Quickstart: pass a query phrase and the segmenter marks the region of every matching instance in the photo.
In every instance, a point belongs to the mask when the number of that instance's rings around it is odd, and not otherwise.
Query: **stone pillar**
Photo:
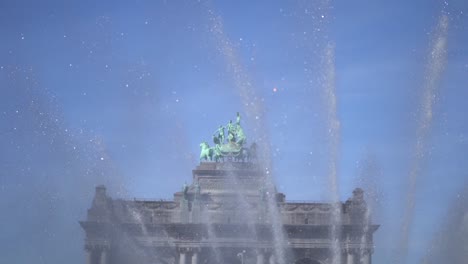
[[[188,201],[183,198],[182,198],[180,202],[180,221],[183,223],[189,223],[190,221],[189,203],[189,201]]]
[[[194,250],[192,254],[191,263],[192,264],[198,264],[198,251],[196,250]]]
[[[363,254],[362,259],[362,264],[371,264],[371,256],[369,252],[367,252]]]
[[[107,264],[107,249],[103,249],[101,252],[100,259],[100,264]]]
[[[269,257],[269,264],[275,264],[276,262],[275,256],[273,252],[272,252]]]
[[[255,263],[260,264],[264,264],[264,253],[262,251],[258,250],[257,253],[257,262]]]
[[[355,264],[355,260],[353,259],[355,259],[354,255],[352,251],[348,250],[347,253],[347,262],[345,263],[350,264]]]
[[[192,202],[191,220],[191,223],[200,223],[201,208],[201,204],[199,200],[197,199]]]
[[[186,255],[185,251],[181,251],[183,250],[179,251],[180,252],[179,259],[179,264],[186,264]]]
[[[84,250],[86,251],[86,263],[88,264],[92,264],[92,251],[93,250],[89,249]]]

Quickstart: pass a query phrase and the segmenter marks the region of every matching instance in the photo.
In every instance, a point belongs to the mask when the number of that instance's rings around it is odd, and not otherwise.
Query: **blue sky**
[[[0,255],[0,262],[24,263],[39,259],[44,263],[83,263],[82,232],[76,221],[84,218],[91,201],[94,185],[105,183],[113,197],[169,198],[191,179],[191,171],[197,163],[200,141],[209,141],[214,130],[234,117],[238,110],[244,117],[248,139],[254,142],[253,118],[236,82],[251,82],[256,104],[260,105],[262,128],[269,137],[274,177],[278,188],[292,200],[326,200],[329,196],[327,169],[327,120],[320,79],[325,73],[323,67],[323,48],[328,42],[334,45],[337,116],[341,124],[339,135],[339,199],[346,200],[357,185],[369,189],[375,221],[382,225],[376,235],[374,263],[387,263],[399,239],[418,121],[434,30],[442,13],[448,14],[447,61],[436,89],[432,120],[415,192],[415,212],[411,231],[408,263],[419,262],[468,178],[466,161],[468,138],[465,98],[468,94],[468,4],[464,1],[419,1],[234,1],[133,1],[1,1],[0,6],[0,90],[0,211],[9,213],[2,217],[2,224],[10,227],[0,234],[0,244],[7,254]],[[222,38],[215,33],[214,18],[219,17],[222,24]],[[232,73],[233,62],[243,71],[239,77]],[[227,57],[225,47],[233,49],[234,57]]]

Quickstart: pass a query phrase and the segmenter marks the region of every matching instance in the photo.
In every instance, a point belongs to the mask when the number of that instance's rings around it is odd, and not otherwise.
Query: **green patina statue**
[[[200,157],[200,161],[205,160],[209,160],[211,161],[213,157],[214,150],[211,148],[209,146],[207,142],[202,142],[200,145],[201,150]]]
[[[224,137],[225,139],[224,132],[225,134],[224,129],[225,129],[224,126],[220,125],[217,131],[218,135],[217,133],[217,139],[218,143],[215,142],[215,144],[219,144],[223,142],[224,142]]]
[[[231,119],[225,127],[221,125],[213,134],[213,141],[215,145],[214,147],[210,147],[208,143],[204,142],[200,144],[201,151],[200,156],[200,161],[214,161],[218,162],[225,159],[231,160],[242,161],[247,161],[251,159],[251,152],[250,148],[245,148],[244,145],[246,142],[246,137],[242,127],[240,123],[241,119],[239,112],[237,112],[236,121],[234,124]],[[227,133],[227,138],[225,133],[225,129]]]
[[[184,200],[188,200],[188,195],[189,187],[186,182],[185,184],[184,182],[183,189],[183,196]]]

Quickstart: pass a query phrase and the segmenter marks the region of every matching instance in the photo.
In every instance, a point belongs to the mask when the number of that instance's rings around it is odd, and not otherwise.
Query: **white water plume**
[[[224,32],[222,20],[213,10],[208,8],[208,16],[211,23],[210,31],[213,35],[219,52],[224,58],[226,62],[227,70],[233,79],[235,86],[239,93],[240,98],[247,116],[247,120],[254,120],[249,124],[253,125],[253,131],[257,134],[253,137],[257,139],[258,147],[258,151],[260,155],[259,162],[264,169],[266,183],[266,188],[271,195],[268,196],[268,212],[273,231],[273,240],[277,262],[281,264],[285,263],[285,251],[286,239],[283,233],[282,224],[282,219],[276,201],[276,192],[271,172],[270,143],[268,136],[265,130],[267,126],[265,120],[263,103],[261,99],[257,96],[251,79],[244,69],[234,46]]]
[[[138,224],[142,232],[143,236],[147,237],[148,236],[148,232],[146,226],[146,225],[141,214],[136,208],[132,208],[131,210],[131,214],[130,214],[132,217]]]
[[[247,200],[243,184],[242,182],[235,173],[228,173],[228,180],[227,184],[232,188],[235,193],[235,199],[238,204],[240,208],[236,209],[238,213],[242,213],[243,219],[246,220],[248,229],[255,238],[257,237],[257,231],[255,227],[257,216],[254,211],[251,210],[249,202]]]
[[[222,263],[223,261],[219,248],[216,247],[217,239],[217,237],[213,229],[213,223],[212,218],[213,218],[207,210],[205,220],[204,218],[206,224],[208,240],[210,246],[213,251],[215,259],[217,263]]]
[[[305,9],[303,16],[303,23],[308,27],[303,30],[313,32],[304,36],[305,46],[308,50],[306,56],[310,62],[317,61],[316,65],[310,63],[312,70],[307,69],[311,84],[315,83],[314,79],[316,79],[318,86],[325,118],[326,140],[327,158],[326,156],[327,167],[328,191],[332,206],[331,215],[331,229],[330,234],[332,263],[340,264],[341,260],[340,227],[342,222],[341,215],[341,203],[339,198],[338,164],[340,153],[340,147],[341,127],[338,115],[335,76],[335,48],[333,42],[330,41],[329,30],[329,25],[333,17],[332,12],[333,4],[328,0],[314,2],[306,1],[302,3]]]
[[[401,234],[401,240],[399,244],[399,253],[395,255],[399,259],[398,263],[404,263],[406,258],[410,231],[414,215],[415,201],[415,196],[418,182],[422,169],[422,164],[426,156],[427,138],[432,128],[433,116],[433,109],[439,86],[442,75],[445,69],[447,53],[447,38],[449,23],[449,19],[446,14],[442,14],[434,31],[426,64],[422,94],[417,118],[416,143],[414,147],[412,161],[409,174],[407,195],[406,200],[406,205],[404,213]]]
[[[364,217],[363,227],[362,232],[360,244],[360,261],[361,263],[365,263],[366,259],[371,255],[366,252],[368,250],[368,246],[372,241],[368,241],[369,235],[369,229],[371,221],[370,222],[371,212],[371,207],[367,207]]]
[[[341,204],[339,200],[338,173],[339,148],[340,138],[340,122],[337,113],[337,101],[335,79],[334,47],[332,44],[328,44],[325,49],[323,57],[323,70],[321,84],[323,90],[326,110],[328,153],[328,175],[330,195],[333,208],[332,209],[332,226],[331,235],[333,259],[333,263],[341,263],[341,259],[340,230],[338,229],[341,224]]]

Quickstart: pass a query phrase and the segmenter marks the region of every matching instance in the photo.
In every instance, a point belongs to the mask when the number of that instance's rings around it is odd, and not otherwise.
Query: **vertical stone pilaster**
[[[362,264],[371,264],[371,257],[370,253],[365,253],[364,255],[363,253],[362,260]]]
[[[371,254],[373,253],[373,249],[366,249],[364,250],[363,250],[361,254],[362,254],[361,257],[361,263],[364,264],[371,264]]]
[[[180,221],[183,223],[190,223],[191,218],[190,220],[191,213],[189,210],[189,201],[184,199],[181,199],[180,204]]]
[[[107,256],[108,252],[107,254],[107,249],[103,249],[101,252],[100,259],[100,264],[107,264],[107,260],[108,258]]]
[[[182,250],[180,250],[179,253],[179,264],[186,264],[186,252]]]
[[[198,251],[196,250],[194,250],[192,254],[191,263],[192,264],[198,264]]]
[[[355,264],[355,260],[354,253],[352,251],[348,250],[347,252],[346,263],[349,264]]]
[[[257,262],[255,263],[260,264],[264,264],[264,253],[260,250],[258,250],[257,253]]]
[[[86,264],[92,264],[92,250],[90,249],[85,249],[86,260]]]
[[[276,259],[274,253],[272,252],[269,257],[269,264],[275,264],[276,263]]]
[[[199,202],[197,198],[196,200],[194,200],[192,204],[191,219],[191,223],[200,223],[201,213],[201,205],[200,200]]]

